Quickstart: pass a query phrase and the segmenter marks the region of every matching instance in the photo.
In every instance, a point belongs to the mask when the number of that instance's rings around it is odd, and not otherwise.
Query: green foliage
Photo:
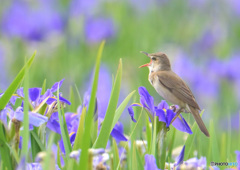
[[[118,70],[116,76],[116,78],[113,86],[109,103],[104,120],[101,127],[99,135],[93,147],[96,148],[105,148],[107,144],[108,139],[112,130],[112,126],[115,114],[114,114],[116,110],[120,91],[122,74],[122,62],[120,58]]]
[[[0,110],[4,109],[7,104],[15,91],[16,91],[19,86],[25,75],[26,68],[27,69],[29,69],[35,57],[36,52],[34,52],[34,53],[31,57],[26,63],[15,78],[4,93],[3,95],[0,99]]]
[[[101,57],[105,42],[103,41],[100,46],[98,52],[96,61],[95,72],[93,81],[92,86],[91,96],[90,99],[89,106],[85,121],[85,125],[88,125],[88,127],[85,127],[83,137],[84,140],[83,141],[82,150],[79,162],[80,165],[79,166],[83,169],[87,169],[88,155],[88,150],[90,147],[90,136],[92,124],[92,119],[94,114],[95,106],[95,101],[97,90],[98,82],[98,78],[100,66]]]

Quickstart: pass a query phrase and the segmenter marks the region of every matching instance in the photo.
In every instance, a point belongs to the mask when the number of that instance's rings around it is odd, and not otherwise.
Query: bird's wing
[[[159,80],[159,82],[164,86],[178,98],[189,105],[199,110],[200,110],[200,108],[197,103],[191,91],[184,81],[177,75],[173,72],[160,71],[158,75],[157,73]]]

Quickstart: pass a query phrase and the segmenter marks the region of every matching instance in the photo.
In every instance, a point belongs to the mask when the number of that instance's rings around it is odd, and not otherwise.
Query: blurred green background
[[[188,0],[152,0],[148,1],[140,0],[119,1],[113,0],[59,0],[43,0],[35,1],[23,0],[19,1],[13,0],[1,0],[0,13],[0,88],[3,93],[25,62],[25,57],[29,57],[37,49],[37,55],[30,73],[30,87],[41,87],[45,78],[47,82],[47,87],[51,87],[53,83],[65,78],[62,90],[65,96],[69,96],[69,87],[76,84],[83,95],[88,88],[92,74],[99,45],[102,40],[107,40],[103,53],[102,68],[106,70],[107,78],[101,80],[99,87],[106,86],[105,82],[109,82],[116,71],[119,59],[123,60],[122,100],[131,90],[136,90],[140,86],[145,86],[158,104],[162,98],[157,94],[148,81],[148,72],[146,68],[141,69],[137,67],[148,62],[148,58],[138,52],[143,51],[151,53],[161,51],[168,55],[172,64],[172,69],[187,82],[195,95],[200,107],[205,110],[203,118],[207,125],[213,120],[219,141],[220,152],[224,155],[223,162],[226,158],[235,160],[234,151],[240,148],[236,145],[240,142],[239,127],[240,73],[239,69],[240,59],[239,47],[240,43],[240,1],[236,0],[198,0],[194,1]],[[130,119],[126,111],[122,119],[129,120],[124,122],[127,130]],[[189,117],[191,124],[193,120]],[[102,91],[102,96],[106,92]],[[182,132],[177,134],[181,136]]]

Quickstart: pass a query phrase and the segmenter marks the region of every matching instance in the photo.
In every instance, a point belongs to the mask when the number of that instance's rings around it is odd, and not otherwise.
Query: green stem
[[[157,143],[156,147],[157,153],[156,151],[157,164],[160,169],[165,169],[166,154],[167,142],[167,136],[166,138],[167,131],[166,124],[162,122],[158,122],[157,125],[158,132],[157,133]]]
[[[156,141],[157,131],[157,117],[156,116],[152,119],[154,119],[152,128],[153,128],[152,144],[151,147],[151,155],[155,155],[156,152],[155,151],[156,147],[155,149],[156,145]]]

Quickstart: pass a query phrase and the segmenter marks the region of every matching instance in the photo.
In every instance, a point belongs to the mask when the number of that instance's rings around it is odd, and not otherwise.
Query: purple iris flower
[[[0,69],[1,67],[0,78],[1,82],[0,83],[0,92],[6,89],[7,87],[8,81],[9,83],[8,77],[8,73],[7,75],[8,71],[7,68],[8,68],[6,64],[7,64],[5,55],[4,54],[3,48],[0,45]]]
[[[236,14],[236,15],[240,16],[240,2],[237,0],[229,0],[225,2],[228,2],[230,6]]]
[[[49,120],[48,119],[47,117],[42,115],[38,113],[29,112],[29,124],[34,126],[38,127]],[[10,120],[15,119],[21,122],[22,122],[24,117],[23,108],[21,107],[19,107],[15,110],[17,111],[12,111],[8,113]]]
[[[124,132],[122,123],[121,122],[117,122],[113,129],[111,133],[111,135],[117,142],[124,141],[128,141],[128,139],[124,136]]]
[[[56,4],[43,1],[38,1],[38,5],[32,8],[31,4],[26,1],[14,1],[4,12],[2,16],[1,30],[7,35],[11,37],[16,37],[28,40],[40,41],[46,38],[50,34],[56,32],[61,32],[63,29],[63,20],[60,14],[57,10],[57,6]]]
[[[102,164],[102,165],[107,166],[105,162],[109,160],[109,155],[110,154],[106,153],[105,149],[101,148],[97,148],[99,149],[90,149],[89,152],[93,157],[92,162],[92,166],[93,164],[94,169],[98,169],[97,167]],[[72,151],[70,154],[70,158],[73,158],[78,161],[81,153],[81,150],[76,150],[78,151]],[[109,169],[108,167],[107,169]]]
[[[203,169],[206,169],[207,162],[206,157],[202,157],[199,159],[195,157],[193,158],[192,158],[184,162],[184,165],[188,166],[192,166],[196,168],[199,167]]]
[[[55,83],[51,88],[52,89],[47,89],[45,93],[42,96],[41,93],[41,88],[30,88],[29,91],[29,95],[30,101],[34,108],[36,108],[42,102],[47,98],[46,104],[50,105],[55,101],[57,101],[57,98],[53,93],[57,91],[61,86],[64,79],[63,79],[60,81]],[[59,95],[59,101],[65,103],[69,105],[71,105],[71,102],[70,102],[66,99],[61,96],[61,92]],[[17,90],[17,92],[18,96],[23,97],[24,97],[23,88],[24,87],[22,87]],[[12,99],[12,103],[14,104],[13,101],[14,99],[12,98],[16,96],[14,96],[10,99]]]
[[[154,106],[154,101],[153,97],[149,94],[145,87],[139,87],[140,101],[141,104],[133,104],[128,108],[129,114],[134,122],[136,122],[136,120],[134,118],[133,106],[138,106],[142,107],[147,110],[147,111],[150,115],[151,116],[158,116],[159,120],[160,121],[166,123],[166,125],[168,128],[172,120],[176,114],[170,109],[169,108],[168,104],[164,100],[157,106],[158,107]],[[180,115],[181,118],[178,117],[172,124],[177,130],[182,131],[187,133],[192,134],[192,132],[190,128],[184,118]]]
[[[154,156],[152,155],[146,154],[145,157],[145,164],[144,169],[147,170],[159,170],[156,164],[156,161]]]
[[[70,12],[72,16],[78,16],[82,14],[85,15],[89,15],[93,12],[96,10],[93,10],[99,6],[99,1],[95,0],[81,1],[83,0],[72,0],[70,3]]]
[[[89,44],[93,44],[101,42],[103,40],[111,38],[115,35],[115,31],[114,24],[113,20],[110,18],[88,18],[85,24],[85,32],[86,40]]]
[[[185,150],[185,145],[184,145],[179,155],[176,159],[176,164],[173,165],[177,166],[183,163]]]

